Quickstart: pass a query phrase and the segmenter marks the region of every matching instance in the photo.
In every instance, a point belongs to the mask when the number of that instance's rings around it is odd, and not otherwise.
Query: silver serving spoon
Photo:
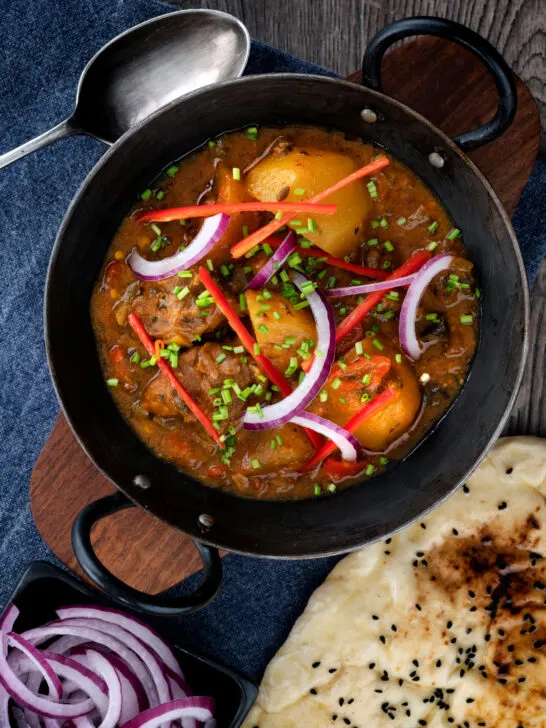
[[[78,86],[75,109],[70,117],[45,133],[0,156],[1,168],[42,147],[72,134],[88,134],[108,144],[115,142],[128,129],[165,105],[198,88],[240,76],[245,68],[250,48],[250,37],[244,25],[233,16],[216,10],[181,10],[147,21],[119,35],[103,47],[89,62],[83,71]]]

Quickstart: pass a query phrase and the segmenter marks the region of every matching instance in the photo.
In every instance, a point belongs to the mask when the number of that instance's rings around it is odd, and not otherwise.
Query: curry
[[[327,497],[343,487],[370,478],[408,454],[447,411],[466,380],[477,343],[480,294],[462,235],[438,200],[413,172],[378,148],[337,132],[311,127],[251,128],[223,135],[169,167],[139,198],[112,240],[91,299],[91,317],[105,380],[121,413],[143,442],[159,457],[203,483],[246,497],[272,499]]]

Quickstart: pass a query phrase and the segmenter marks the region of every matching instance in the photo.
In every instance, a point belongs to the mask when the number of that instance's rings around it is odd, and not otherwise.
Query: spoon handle
[[[0,156],[0,169],[31,153],[60,139],[73,134],[79,133],[79,129],[73,125],[72,119],[68,118],[53,128],[37,137],[28,141],[8,152]]]

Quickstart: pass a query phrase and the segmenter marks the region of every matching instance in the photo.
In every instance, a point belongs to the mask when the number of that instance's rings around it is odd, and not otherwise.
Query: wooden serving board
[[[382,65],[385,92],[418,111],[451,136],[481,125],[493,115],[497,102],[496,88],[484,68],[472,54],[447,41],[430,38],[424,38],[404,44],[387,54]],[[90,502],[114,491],[113,486],[95,467],[80,448],[61,413],[35,465],[31,480],[30,494],[32,511],[39,531],[52,550],[63,563],[82,577],[70,544],[71,526],[78,512]],[[93,536],[98,555],[108,568],[133,587],[149,593],[159,593],[200,569],[200,562],[190,539],[140,509],[130,509],[105,519],[96,526]],[[540,122],[537,107],[527,87],[517,78],[519,108],[515,120],[509,130],[498,140],[469,155],[489,180],[509,213],[513,212],[534,165],[540,138]],[[361,74],[357,71],[348,78],[358,83]]]

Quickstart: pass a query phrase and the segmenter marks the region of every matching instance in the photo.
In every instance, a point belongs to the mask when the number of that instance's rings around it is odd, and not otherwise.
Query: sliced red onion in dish
[[[108,696],[108,708],[98,728],[116,728],[120,720],[122,709],[122,694],[121,683],[117,672],[109,660],[98,652],[92,650],[88,650],[86,656],[89,663],[89,667],[103,679],[107,686]]]
[[[167,258],[157,261],[149,261],[142,257],[136,249],[127,257],[127,263],[137,278],[148,281],[156,281],[171,277],[180,271],[188,268],[200,261],[214,247],[224,234],[230,221],[230,216],[222,213],[205,219],[198,233],[191,243],[184,249]]]
[[[55,636],[64,635],[81,637],[88,642],[98,644],[111,650],[122,658],[131,669],[142,684],[146,694],[149,704],[157,704],[158,696],[154,681],[143,659],[138,655],[123,642],[97,629],[79,625],[67,624],[63,620],[49,625],[24,632],[23,636],[34,644],[39,644]]]
[[[432,258],[414,275],[414,279],[407,292],[400,311],[399,332],[400,345],[408,356],[415,360],[419,358],[422,352],[422,348],[418,340],[416,332],[416,320],[419,303],[427,287],[438,274],[449,268],[455,256],[447,254],[441,254]]]
[[[40,650],[36,649],[32,644],[19,635],[14,633],[8,633],[8,645],[16,648],[19,654],[27,657],[33,665],[43,676],[48,686],[49,694],[53,699],[60,700],[63,692],[61,682],[54,670],[44,657]],[[7,661],[9,666],[17,673],[16,663],[19,656],[16,651],[13,658],[10,656]]]
[[[307,412],[303,412],[289,420],[293,423],[313,430],[333,441],[339,449],[342,455],[342,459],[351,462],[355,462],[362,449],[361,445],[355,437],[345,429],[329,420],[312,413]]]
[[[169,721],[177,721],[184,717],[193,718],[201,722],[205,722],[209,720],[213,717],[214,705],[214,699],[206,697],[190,697],[174,700],[165,704],[148,709],[123,725],[121,728],[156,728],[162,724]]]
[[[296,246],[296,236],[294,232],[290,231],[272,256],[248,284],[247,289],[254,290],[260,289],[264,287],[270,279],[275,274],[290,255]]]
[[[409,286],[413,281],[417,274],[412,274],[400,278],[347,287],[331,289],[326,290],[327,297],[343,297],[353,295],[364,295],[385,290],[390,290],[397,287]]]
[[[95,605],[73,605],[68,607],[63,607],[57,610],[57,614],[61,620],[74,618],[97,619],[119,626],[139,639],[151,648],[169,668],[183,679],[183,675],[180,666],[172,649],[156,632],[139,620],[120,611]]]
[[[103,635],[109,636],[121,642],[140,658],[152,676],[160,704],[171,699],[170,692],[164,669],[164,663],[157,657],[156,653],[149,649],[146,644],[122,627],[99,619],[87,618],[66,618],[52,625],[62,625],[95,629]],[[148,695],[149,703],[153,704],[153,699]]]
[[[251,430],[263,430],[275,428],[289,421],[304,410],[317,395],[327,379],[335,357],[335,323],[333,310],[328,302],[321,292],[315,291],[306,295],[315,320],[317,335],[315,354],[312,365],[302,382],[294,389],[292,393],[277,403],[263,407],[261,416],[259,412],[253,413],[247,410],[243,419],[244,428]],[[309,280],[299,273],[294,273],[292,280],[299,289]],[[320,357],[317,352],[321,353]]]
[[[69,719],[90,713],[95,707],[93,701],[89,699],[76,704],[64,704],[55,702],[48,697],[33,692],[26,686],[10,667],[6,659],[7,645],[7,636],[3,633],[0,637],[2,643],[0,651],[0,683],[7,692],[17,703],[21,707],[31,710],[43,717]]]
[[[172,648],[146,625],[124,613],[92,606],[79,606],[58,610],[62,620],[24,632],[21,636],[12,631],[18,611],[12,604],[0,619],[0,728],[12,728],[10,718],[18,728],[116,728],[124,726],[143,726],[147,728],[194,728],[207,722],[212,726],[214,701],[206,697],[192,697],[191,688],[186,684]],[[50,690],[49,696],[42,693],[45,682]],[[42,650],[38,646],[46,643],[50,646]],[[64,653],[52,652],[52,646]]]

